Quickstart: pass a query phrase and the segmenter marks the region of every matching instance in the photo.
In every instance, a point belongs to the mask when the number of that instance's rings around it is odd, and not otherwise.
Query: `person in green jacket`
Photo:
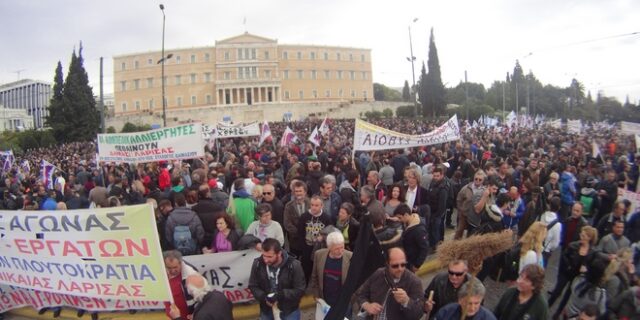
[[[242,229],[243,233],[246,232],[251,223],[256,220],[255,212],[256,202],[252,199],[250,194],[245,190],[244,179],[241,178],[234,181],[234,187],[235,191],[232,195],[232,199],[228,208],[227,207],[227,212],[238,222],[238,226]]]

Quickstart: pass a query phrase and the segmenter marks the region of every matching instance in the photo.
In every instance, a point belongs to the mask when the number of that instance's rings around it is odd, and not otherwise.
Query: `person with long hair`
[[[494,314],[498,320],[519,320],[523,319],[540,320],[544,320],[548,319],[549,308],[541,292],[544,286],[545,271],[539,264],[530,264],[525,266],[520,272],[515,287],[507,289],[501,297],[494,311]]]
[[[543,257],[542,253],[545,239],[547,234],[547,229],[546,224],[536,221],[528,229],[518,242],[521,247],[520,249],[519,272],[522,272],[525,266],[531,264],[535,264],[543,266]]]
[[[387,196],[384,198],[383,203],[385,211],[388,217],[392,217],[396,208],[401,204],[406,203],[405,196],[405,191],[399,183],[395,183],[388,188]]]
[[[563,319],[571,319],[577,316],[582,308],[589,304],[596,304],[601,315],[605,313],[607,300],[606,290],[601,287],[604,272],[609,263],[608,258],[595,255],[588,263],[586,269],[586,273],[575,278],[571,284],[571,296],[567,305],[563,311]]]
[[[213,241],[209,247],[204,247],[202,250],[203,253],[207,253],[226,252],[235,250],[239,237],[238,233],[236,232],[233,218],[227,214],[221,214],[216,220],[216,230],[213,236]]]
[[[633,253],[631,248],[623,248],[618,251],[616,256],[611,261],[604,273],[602,283],[606,291],[607,297],[607,301],[611,301],[617,296],[634,285],[636,279],[635,270],[633,263]]]

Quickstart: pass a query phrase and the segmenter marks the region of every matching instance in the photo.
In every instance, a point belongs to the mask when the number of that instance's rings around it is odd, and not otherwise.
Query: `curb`
[[[127,312],[103,312],[99,313],[99,319],[120,320],[138,320],[144,317],[145,320],[167,320],[165,313],[160,311],[148,312],[139,311],[135,314],[130,314]],[[233,311],[233,319],[256,319],[259,314],[259,305],[254,303],[250,305],[242,305],[234,306]],[[11,315],[35,319],[53,319],[50,312],[40,315],[37,310],[31,307],[23,307],[6,312]],[[416,274],[421,277],[441,269],[442,265],[437,259],[433,259],[424,263],[418,270]],[[73,320],[82,319],[77,317],[77,309],[64,308],[57,319],[64,320]],[[305,295],[302,299],[300,305],[300,310],[315,308],[315,301],[312,295]],[[89,319],[91,316],[88,311],[82,318]]]

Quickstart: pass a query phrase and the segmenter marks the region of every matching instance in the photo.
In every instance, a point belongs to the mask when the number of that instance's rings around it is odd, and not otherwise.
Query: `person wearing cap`
[[[220,183],[214,178],[210,179],[209,178],[208,184],[207,182],[210,192],[210,194],[211,200],[225,207],[225,208],[228,207],[229,203],[229,198],[228,194],[223,191],[220,186]]]

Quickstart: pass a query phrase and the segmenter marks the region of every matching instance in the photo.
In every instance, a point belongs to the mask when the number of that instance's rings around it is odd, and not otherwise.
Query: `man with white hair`
[[[233,307],[231,302],[227,300],[224,294],[216,290],[209,284],[205,278],[198,274],[187,276],[186,283],[187,289],[190,295],[192,295],[196,303],[193,315],[192,320],[198,320],[202,319],[213,320],[233,320],[233,315],[232,311]],[[171,305],[170,317],[174,320],[178,319],[182,320],[179,310],[175,305]]]
[[[326,240],[327,248],[317,250],[314,255],[314,260],[309,287],[314,297],[323,299],[331,306],[336,303],[343,285],[347,277],[347,273],[349,269],[352,256],[352,251],[345,250],[344,241],[344,237],[340,231],[335,231],[328,234]]]

